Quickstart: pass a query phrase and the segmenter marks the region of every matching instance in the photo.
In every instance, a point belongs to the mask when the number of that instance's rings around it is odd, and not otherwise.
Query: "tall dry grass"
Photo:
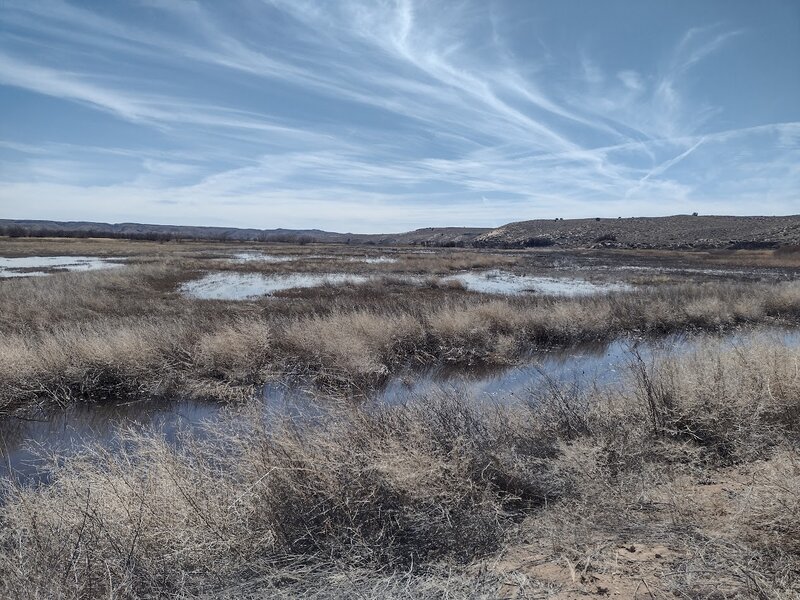
[[[710,345],[696,355],[664,359],[643,366],[634,354],[629,385],[596,393],[555,386],[529,404],[484,404],[454,395],[426,397],[402,406],[334,408],[318,420],[267,420],[256,404],[242,409],[198,434],[187,433],[171,445],[157,432],[125,432],[118,450],[92,446],[71,459],[53,462],[49,485],[7,488],[0,524],[0,589],[6,597],[105,598],[189,597],[357,594],[384,589],[397,594],[398,581],[405,581],[407,595],[422,598],[432,590],[470,598],[470,580],[488,598],[506,585],[510,577],[494,577],[490,569],[513,544],[535,545],[537,560],[572,565],[595,578],[606,572],[598,548],[635,543],[686,549],[670,553],[670,576],[652,584],[658,593],[710,594],[709,576],[683,577],[684,569],[719,572],[733,593],[745,598],[756,588],[764,598],[784,598],[800,591],[800,549],[797,545],[797,412],[800,405],[800,349],[754,343],[733,348]],[[741,473],[741,492],[711,497],[701,483]],[[534,574],[519,572],[520,584],[557,593],[559,586],[537,586]],[[737,512],[721,522],[718,500]]]
[[[361,310],[354,312],[342,313],[338,312],[323,316],[312,316],[291,321],[282,328],[281,345],[289,354],[297,357],[291,361],[300,364],[312,364],[319,377],[346,382],[356,379],[380,380],[388,375],[390,367],[416,351],[424,342],[424,327],[418,320],[407,314],[392,312],[376,313],[371,311]]]
[[[53,483],[41,489],[9,489],[2,521],[1,589],[8,595],[31,592],[58,597],[135,597],[193,593],[239,579],[286,569],[313,556],[327,564],[343,561],[355,567],[399,571],[445,559],[462,563],[496,548],[519,506],[538,504],[561,493],[558,482],[549,471],[546,460],[554,451],[552,439],[545,435],[532,438],[525,418],[481,412],[451,400],[377,413],[364,411],[334,415],[312,428],[299,427],[289,422],[268,429],[255,417],[213,427],[204,438],[185,437],[176,449],[157,436],[128,433],[119,454],[98,447],[53,470]]]
[[[702,286],[669,286],[583,298],[524,296],[512,298],[489,297],[446,286],[415,286],[392,280],[339,288],[322,288],[254,302],[197,301],[180,296],[175,285],[192,274],[184,261],[101,272],[55,274],[46,278],[0,281],[0,412],[33,402],[66,402],[78,399],[110,399],[123,394],[184,393],[222,398],[246,396],[250,387],[287,374],[310,378],[330,388],[361,389],[377,383],[402,366],[443,362],[466,365],[513,362],[531,350],[580,342],[611,339],[624,334],[658,335],[692,328],[713,330],[767,322],[795,323],[800,315],[800,284],[718,284]]]

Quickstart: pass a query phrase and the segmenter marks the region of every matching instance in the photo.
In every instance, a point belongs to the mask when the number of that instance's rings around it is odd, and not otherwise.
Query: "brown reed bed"
[[[421,398],[402,406],[343,406],[317,421],[265,420],[257,405],[245,405],[197,435],[187,433],[172,445],[157,431],[120,432],[126,442],[116,450],[91,445],[72,458],[54,461],[47,485],[7,486],[0,524],[0,592],[5,597],[89,598],[454,597],[458,598],[591,597],[794,598],[800,591],[798,419],[800,412],[800,349],[752,342],[729,350],[713,343],[687,356],[645,363],[633,355],[627,385],[589,392],[568,388],[536,390],[529,403],[488,404],[451,394]]]
[[[431,277],[422,284],[391,275],[359,285],[329,286],[291,291],[253,301],[206,301],[187,298],[177,290],[180,283],[198,274],[181,260],[164,260],[153,264],[82,273],[58,273],[47,277],[0,280],[0,412],[47,402],[106,401],[144,395],[193,394],[222,399],[247,396],[254,386],[289,375],[314,380],[332,390],[365,389],[404,367],[445,362],[463,366],[512,363],[533,349],[598,340],[609,340],[625,334],[658,335],[687,330],[715,330],[767,323],[795,324],[800,316],[800,286],[796,283],[741,282],[698,285],[673,284],[580,298],[538,296],[496,297],[473,293]]]

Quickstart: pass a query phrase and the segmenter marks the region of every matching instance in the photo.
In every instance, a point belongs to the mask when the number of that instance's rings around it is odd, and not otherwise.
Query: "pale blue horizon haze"
[[[795,0],[617,1],[398,1],[210,0],[55,1],[1,0],[0,13],[0,217],[272,228],[318,228],[337,231],[392,232],[431,226],[492,226],[533,218],[657,216],[682,213],[764,215],[800,213],[800,2]]]

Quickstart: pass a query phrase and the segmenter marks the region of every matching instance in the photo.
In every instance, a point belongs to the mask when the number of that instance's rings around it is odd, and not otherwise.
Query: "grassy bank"
[[[252,302],[198,301],[181,296],[176,287],[195,273],[182,263],[162,262],[116,270],[57,274],[42,278],[7,280],[0,283],[0,412],[34,404],[97,401],[177,393],[223,399],[248,397],[255,385],[286,376],[308,378],[330,391],[367,389],[406,365],[446,362],[463,365],[510,363],[535,348],[593,340],[607,340],[626,333],[657,335],[690,329],[714,330],[745,324],[796,322],[800,314],[800,286],[796,283],[719,283],[702,285],[666,285],[586,298],[558,298],[529,295],[511,298],[487,297],[432,279],[421,285],[390,277],[362,285],[297,290]]]
[[[634,356],[627,386],[586,394],[568,389],[541,390],[529,404],[485,405],[452,395],[423,398],[404,406],[339,408],[320,422],[264,421],[257,407],[244,407],[198,436],[186,435],[174,447],[156,432],[127,432],[123,451],[113,454],[101,447],[90,448],[70,460],[54,463],[51,484],[36,488],[9,487],[1,521],[0,589],[4,597],[90,598],[309,597],[601,597],[617,591],[622,597],[789,598],[800,593],[800,514],[798,445],[800,430],[800,349],[755,344],[726,350],[712,344],[690,356],[645,365]]]

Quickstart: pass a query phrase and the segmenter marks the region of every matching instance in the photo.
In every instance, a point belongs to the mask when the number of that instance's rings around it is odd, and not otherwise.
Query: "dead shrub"
[[[273,331],[267,322],[253,320],[240,320],[200,336],[192,352],[192,357],[202,376],[217,379],[222,379],[236,383],[253,383],[264,379],[264,371],[273,359]]]
[[[758,339],[731,349],[724,349],[709,343],[688,356],[664,358],[648,366],[639,358],[635,363],[637,398],[655,437],[666,436],[691,442],[705,449],[710,459],[733,462],[766,456],[788,433],[797,429],[797,416],[800,412],[800,353],[795,349]]]
[[[280,572],[288,557],[310,564],[338,560],[379,569],[423,569],[441,559],[463,563],[499,548],[508,527],[528,509],[559,497],[567,486],[548,465],[557,452],[554,438],[534,425],[529,411],[478,407],[456,397],[443,397],[412,406],[337,412],[317,424],[273,423],[267,428],[259,412],[241,413],[208,429],[202,437],[183,437],[177,446],[168,444],[156,433],[128,433],[115,453],[97,446],[68,461],[54,464],[51,483],[43,488],[8,488],[0,535],[4,552],[0,558],[1,589],[62,597],[109,596],[122,598],[181,592],[191,594],[215,582]]]
[[[422,337],[422,330],[419,323],[408,315],[400,313],[378,314],[368,311],[359,311],[351,313],[337,313],[297,320],[287,325],[281,334],[281,345],[309,362],[316,361],[325,369],[339,370],[349,377],[384,376],[388,371],[387,363],[391,363],[397,355],[404,354],[401,350],[418,344]]]
[[[800,565],[800,462],[796,452],[786,449],[775,456],[772,460],[756,467],[752,477],[752,485],[740,498],[740,517],[737,521],[736,528],[739,536],[772,559],[779,559],[784,556],[788,557],[796,567]]]

